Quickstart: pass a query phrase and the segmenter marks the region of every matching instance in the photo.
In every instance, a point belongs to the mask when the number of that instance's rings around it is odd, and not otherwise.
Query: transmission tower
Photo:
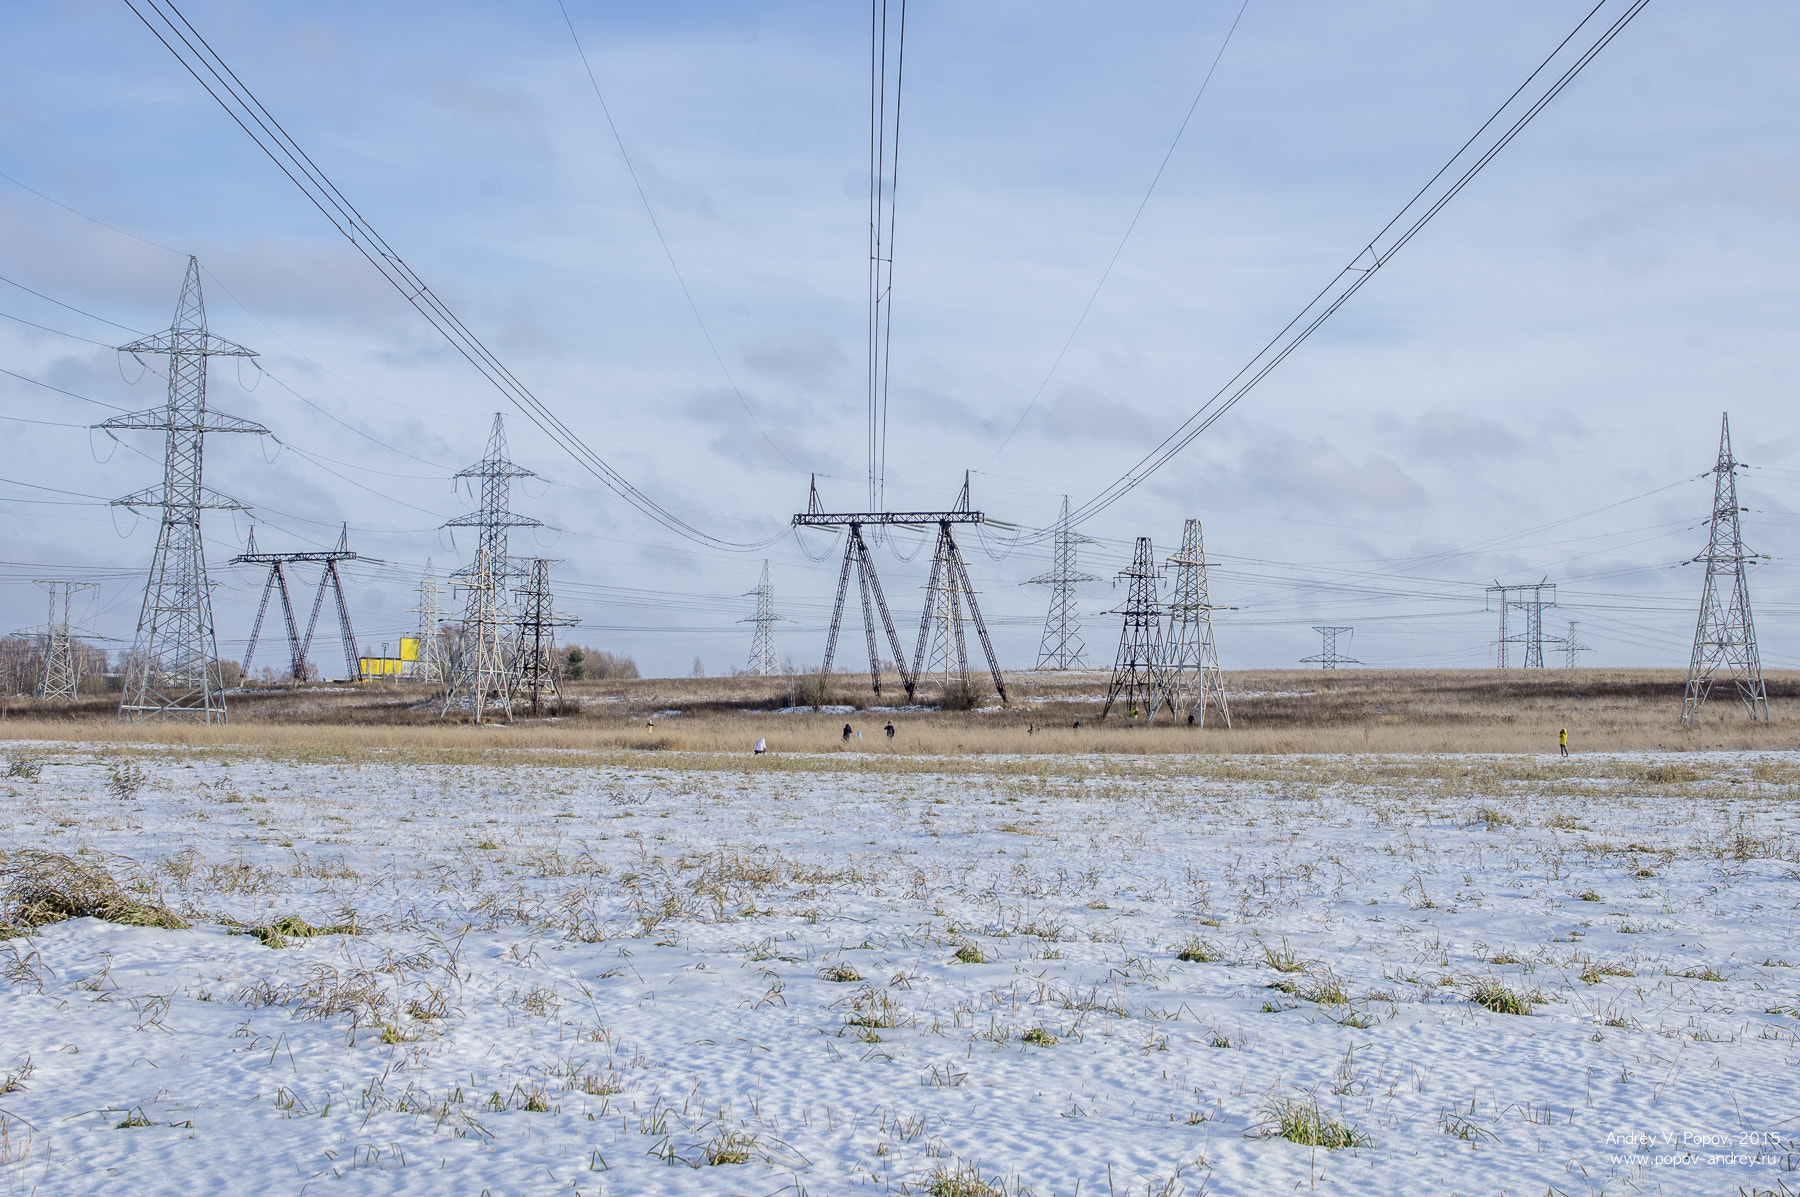
[[[1499,597],[1499,636],[1496,642],[1497,668],[1508,668],[1510,664],[1509,647],[1514,644],[1522,644],[1524,649],[1524,668],[1544,668],[1543,609],[1556,606],[1556,585],[1544,581],[1536,584],[1504,585],[1497,582],[1486,589],[1486,594]],[[1509,632],[1509,612],[1515,608],[1523,613],[1525,626],[1522,632]]]
[[[1361,664],[1359,660],[1337,654],[1337,639],[1340,634],[1347,633],[1353,635],[1353,626],[1323,626],[1315,625],[1312,629],[1322,635],[1322,650],[1320,654],[1301,659],[1301,663],[1319,663],[1322,669],[1335,670],[1339,664]]]
[[[439,683],[448,681],[450,674],[442,640],[443,613],[438,600],[443,592],[436,578],[433,561],[428,557],[418,590],[420,605],[410,610],[419,615],[418,633],[419,653],[414,676],[420,680]]]
[[[513,622],[506,616],[504,596],[512,568],[507,554],[509,528],[539,526],[541,521],[510,512],[510,488],[513,478],[536,476],[508,460],[502,416],[496,413],[483,460],[459,472],[455,478],[480,485],[480,510],[448,521],[443,527],[476,527],[477,545],[472,563],[452,575],[453,587],[466,591],[462,649],[447,689],[444,715],[454,706],[467,706],[478,724],[490,705],[501,708],[510,722],[514,700],[507,658],[507,632]]]
[[[98,589],[97,584],[41,579],[34,583],[47,589],[49,598],[48,618],[41,634],[43,641],[43,668],[38,693],[40,697],[48,699],[73,699],[78,697],[81,663],[75,651],[75,637],[81,631],[73,627],[71,615],[75,595],[80,591]]]
[[[1213,703],[1224,726],[1230,728],[1230,718],[1214,636],[1212,612],[1223,608],[1211,605],[1201,523],[1197,518],[1185,521],[1182,551],[1166,560],[1176,570],[1173,595],[1166,608],[1168,617],[1163,636],[1156,691],[1147,716],[1152,719],[1165,704],[1178,722],[1187,719],[1203,727],[1207,702]]]
[[[757,599],[756,615],[741,621],[755,624],[755,631],[746,672],[756,676],[776,676],[781,673],[774,635],[774,624],[785,619],[774,611],[773,592],[769,561],[765,558],[759,583],[746,597],[753,596]]]
[[[1079,583],[1098,581],[1096,577],[1079,571],[1077,564],[1077,545],[1094,541],[1076,533],[1071,525],[1068,496],[1064,496],[1054,539],[1053,567],[1050,572],[1029,580],[1028,584],[1052,586],[1051,599],[1035,670],[1084,669],[1088,667],[1084,640],[1081,633],[1077,588]]]
[[[208,359],[215,356],[254,357],[256,353],[208,332],[197,260],[191,256],[174,320],[169,330],[122,346],[119,352],[168,356],[168,397],[165,407],[118,417],[96,426],[109,432],[128,430],[159,431],[167,434],[163,483],[114,501],[114,506],[161,509],[161,528],[125,678],[119,720],[178,719],[205,723],[226,722],[226,714],[201,529],[202,509],[242,509],[241,505],[205,487],[202,480],[204,435],[225,432],[270,435],[264,426],[206,409]]]
[[[338,561],[355,559],[357,554],[347,549],[347,523],[336,549],[326,551],[275,553],[257,552],[252,528],[246,552],[232,559],[232,564],[263,564],[269,566],[270,572],[253,626],[242,667],[243,676],[247,679],[271,597],[279,597],[289,641],[292,679],[297,682],[308,680],[308,661],[319,615],[328,590],[335,596],[342,646],[345,653],[347,676],[355,679],[360,673],[359,652],[337,566]],[[302,563],[322,563],[323,570],[305,636],[299,634],[284,566]]]
[[[1150,538],[1141,536],[1136,543],[1132,565],[1117,576],[1129,582],[1126,605],[1115,613],[1123,614],[1124,620],[1111,680],[1102,714],[1103,719],[1117,700],[1124,699],[1134,717],[1148,714],[1156,695],[1158,670],[1161,659],[1161,615],[1158,591],[1158,574]]]
[[[556,628],[579,624],[578,617],[556,613],[549,585],[550,567],[561,562],[541,558],[529,560],[524,570],[523,585],[512,592],[517,600],[517,639],[514,652],[515,692],[521,696],[529,692],[532,715],[539,715],[541,698],[553,699],[560,714],[560,664],[556,647]]]
[[[969,521],[966,517],[975,516],[978,523],[981,514],[972,512],[968,473],[952,512],[940,515],[931,571],[926,588],[927,599],[921,621],[912,670],[915,684],[924,673],[938,672],[942,678],[940,694],[948,694],[954,678],[964,684],[968,679],[968,663],[964,621],[974,624],[1001,702],[1007,701],[1004,679],[975,597],[976,593],[952,529],[955,524]],[[965,519],[952,518],[959,514]]]
[[[1565,655],[1565,667],[1573,669],[1579,666],[1579,654],[1590,650],[1588,646],[1580,642],[1577,633],[1578,624],[1572,620],[1568,625],[1567,634],[1562,643]]]
[[[1719,455],[1714,469],[1715,489],[1707,550],[1691,561],[1706,563],[1706,573],[1680,721],[1692,728],[1721,668],[1725,671],[1752,721],[1770,719],[1751,609],[1746,564],[1759,558],[1747,551],[1742,542],[1736,486],[1736,470],[1742,466],[1733,456],[1729,438],[1728,415],[1722,416]],[[1721,590],[1728,585],[1732,593],[1722,602]]]

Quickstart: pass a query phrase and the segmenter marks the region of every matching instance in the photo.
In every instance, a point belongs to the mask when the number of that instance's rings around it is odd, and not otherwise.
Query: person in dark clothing
[[[1076,720],[1073,724],[1073,730],[1081,730],[1081,720]]]
[[[895,736],[896,730],[890,719],[885,726],[885,733],[890,742]]]
[[[854,733],[852,726],[846,722],[843,729],[842,736],[843,742],[848,742],[852,737]]]

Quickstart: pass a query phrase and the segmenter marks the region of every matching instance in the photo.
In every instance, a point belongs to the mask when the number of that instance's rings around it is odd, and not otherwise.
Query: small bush
[[[1534,1003],[1537,999],[1536,995],[1524,995],[1510,989],[1496,981],[1490,979],[1479,982],[1470,993],[1469,1000],[1496,1013],[1523,1016],[1531,1015]]]
[[[1281,1098],[1264,1111],[1264,1137],[1279,1137],[1300,1145],[1333,1149],[1376,1146],[1373,1138],[1352,1124],[1340,1121],[1322,1111],[1314,1098]]]
[[[967,676],[953,679],[945,685],[938,699],[938,710],[943,711],[967,711],[976,709],[985,704],[988,697],[987,688],[979,686]]]

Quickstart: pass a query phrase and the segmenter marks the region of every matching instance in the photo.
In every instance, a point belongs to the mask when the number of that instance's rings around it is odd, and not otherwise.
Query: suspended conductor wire
[[[885,462],[890,368],[893,264],[897,208],[897,182],[901,102],[903,87],[906,1],[899,0],[895,62],[892,139],[888,135],[887,77],[887,37],[889,0],[871,0],[871,39],[869,257],[868,424],[869,477],[871,510],[885,509]]]
[[[1076,321],[1044,377],[1009,432],[982,466],[990,465],[1005,449],[1036,405],[1071,347],[1135,229],[1198,107],[1250,1],[1243,0],[1217,51],[1185,116],[1120,240]]]
[[[793,470],[801,470],[769,435],[741,390],[718,348],[691,293],[669,245],[597,82],[597,78],[563,1],[557,1],[594,93],[648,218],[685,299],[708,346],[728,384],[755,428],[772,450]]]
[[[1558,61],[1580,33],[1614,0],[1600,0],[1526,79],[1443,166],[1310,302],[1261,348],[1255,356],[1137,464],[1070,515],[1079,524],[1109,508],[1168,463],[1240,401],[1302,344],[1399,252],[1628,26],[1650,0],[1631,0],[1622,14],[1601,30],[1569,64],[1533,95],[1528,90]],[[1484,145],[1483,138],[1512,110],[1519,114]],[[1054,528],[1034,533],[1039,540],[1053,536]],[[1458,164],[1467,162],[1460,174],[1451,174]]]
[[[170,0],[124,0],[134,13],[218,104],[339,231],[444,338],[541,431],[616,494],[662,527],[694,542],[727,551],[758,551],[780,540],[786,529],[758,542],[734,542],[709,534],[648,497],[580,438],[499,359],[429,287],[315,163]]]

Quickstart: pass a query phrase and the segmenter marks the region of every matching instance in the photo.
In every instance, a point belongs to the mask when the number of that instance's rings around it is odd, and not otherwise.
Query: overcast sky
[[[1677,564],[1703,550],[1720,411],[1731,411],[1751,547],[1772,557],[1752,578],[1766,665],[1800,666],[1800,438],[1794,429],[1800,233],[1800,8],[1767,0],[1655,0],[1590,69],[1305,347],[1162,473],[1086,526],[1085,569],[1110,579],[1143,534],[1166,556],[1190,516],[1204,519],[1226,667],[1284,666],[1319,649],[1314,622],[1356,626],[1342,648],[1371,665],[1464,667],[1493,660],[1486,584],[1550,579],[1561,587],[1548,632],[1576,619],[1593,664],[1685,665],[1701,575]],[[535,393],[636,485],[708,532],[745,542],[780,533],[814,473],[829,508],[863,507],[869,13],[855,5],[569,3],[567,8],[702,321],[688,308],[556,4],[189,3],[184,12],[365,216]],[[1591,7],[1591,0],[1456,4],[1250,0],[1205,95],[1068,354],[1051,370],[1163,159],[1242,2],[913,4],[909,6],[894,285],[888,503],[898,509],[946,506],[970,469],[976,505],[1010,524],[1040,528],[1120,475],[1221,385],[1370,239]],[[213,437],[206,482],[252,508],[259,549],[320,547],[349,521],[356,627],[371,651],[409,630],[420,568],[461,566],[472,543],[438,528],[475,504],[448,476],[478,458],[500,396],[413,313],[117,0],[0,7],[0,410],[11,449],[0,485],[0,621],[23,627],[45,618],[37,576],[100,580],[85,625],[129,642],[156,524],[100,502],[160,479],[157,437],[90,433],[87,424],[163,402],[163,380],[108,348],[169,325],[189,252],[202,261],[211,329],[261,352],[265,376],[226,360],[213,368],[210,405],[267,424],[281,441]],[[814,562],[791,537],[750,555],[680,541],[625,505],[508,407],[513,457],[542,477],[518,486],[514,506],[547,526],[515,537],[514,553],[556,557],[559,605],[584,620],[569,638],[634,656],[649,674],[742,666],[761,557],[772,558],[784,655],[818,661],[838,561]],[[992,537],[965,546],[1006,668],[1033,664],[1048,594],[1023,582],[1048,566],[1045,551]],[[241,656],[262,578],[225,562],[244,545],[249,516],[208,513],[221,652]],[[1123,586],[1083,587],[1091,659],[1111,663]],[[927,553],[908,563],[881,549],[882,577],[902,625],[917,621]],[[328,674],[343,670],[330,643],[313,655]]]

